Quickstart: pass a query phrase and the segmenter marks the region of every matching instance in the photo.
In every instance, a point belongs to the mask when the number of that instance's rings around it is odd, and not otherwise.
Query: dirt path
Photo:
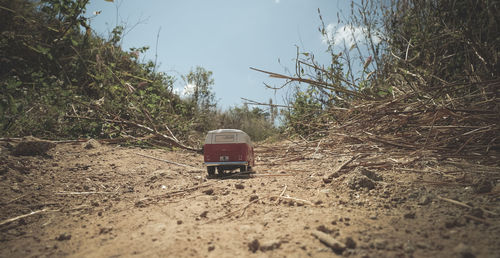
[[[79,144],[59,144],[44,156],[12,156],[4,141],[0,158],[0,200],[2,208],[0,214],[0,257],[64,256],[77,257],[207,257],[330,257],[338,255],[357,257],[500,257],[500,183],[495,187],[500,175],[498,166],[481,166],[450,158],[439,160],[431,155],[400,153],[360,145],[324,146],[321,142],[264,144],[256,147],[257,162],[256,175],[247,178],[207,179],[203,168],[201,155],[185,152],[120,147],[116,145],[96,145],[88,149]],[[137,153],[153,156],[200,168],[194,169],[174,165],[137,155]]]

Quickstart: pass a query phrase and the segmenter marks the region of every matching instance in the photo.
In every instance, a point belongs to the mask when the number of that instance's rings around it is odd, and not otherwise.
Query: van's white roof
[[[214,130],[207,132],[210,133],[242,133],[247,134],[241,130],[235,129],[216,129],[218,130]]]
[[[216,130],[213,130],[208,132],[205,140],[205,144],[224,143],[224,142],[231,143],[244,143],[251,144],[251,142],[250,138],[244,131],[236,129],[220,129]],[[219,137],[218,135],[225,137],[222,135],[232,135],[230,134],[235,135],[234,138],[227,140],[228,139],[220,141],[216,139]]]

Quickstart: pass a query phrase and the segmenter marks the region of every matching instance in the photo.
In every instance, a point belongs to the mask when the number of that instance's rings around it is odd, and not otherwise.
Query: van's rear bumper
[[[248,162],[246,161],[236,161],[232,162],[205,162],[204,164],[207,166],[235,166],[248,165]]]

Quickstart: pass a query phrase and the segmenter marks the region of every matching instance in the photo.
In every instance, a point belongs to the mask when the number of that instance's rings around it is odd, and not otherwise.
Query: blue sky
[[[268,76],[248,69],[252,67],[279,73],[286,73],[286,69],[294,70],[294,59],[296,55],[296,45],[302,51],[313,52],[318,60],[328,63],[329,55],[325,52],[327,48],[318,30],[320,23],[317,10],[320,9],[326,24],[334,28],[337,22],[337,12],[349,13],[350,1],[318,0],[146,0],[140,1],[126,0],[111,2],[103,0],[91,0],[87,8],[87,18],[97,11],[102,11],[89,22],[97,34],[107,38],[117,21],[119,25],[124,25],[130,30],[124,37],[122,47],[126,50],[132,47],[150,46],[149,51],[141,58],[154,60],[156,50],[158,55],[159,71],[175,76],[177,80],[175,87],[181,90],[186,85],[179,76],[187,74],[193,67],[200,66],[213,72],[215,83],[213,87],[219,107],[223,109],[243,104],[242,97],[266,103],[271,97],[274,103],[283,103],[286,96],[292,91],[283,90],[276,93],[272,90],[266,89],[263,83],[276,86],[282,85],[282,80],[269,78]],[[160,30],[158,47],[155,51],[157,31]]]

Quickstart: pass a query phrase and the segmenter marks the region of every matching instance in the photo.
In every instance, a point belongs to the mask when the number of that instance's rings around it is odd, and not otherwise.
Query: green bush
[[[119,26],[114,29],[109,40],[95,36],[88,25],[87,20],[83,15],[87,1],[53,0],[34,1],[24,0],[15,0],[0,2],[0,30],[2,34],[0,41],[0,56],[2,56],[2,68],[0,72],[0,134],[7,136],[35,135],[41,137],[62,137],[66,138],[85,137],[114,137],[124,134],[137,134],[140,129],[131,127],[115,121],[129,120],[161,130],[166,130],[162,125],[167,124],[173,131],[182,135],[189,130],[192,114],[184,108],[187,104],[171,91],[175,78],[156,72],[153,62],[142,63],[138,62],[138,56],[146,51],[148,47],[134,48],[129,51],[122,50],[120,44],[123,28]]]

